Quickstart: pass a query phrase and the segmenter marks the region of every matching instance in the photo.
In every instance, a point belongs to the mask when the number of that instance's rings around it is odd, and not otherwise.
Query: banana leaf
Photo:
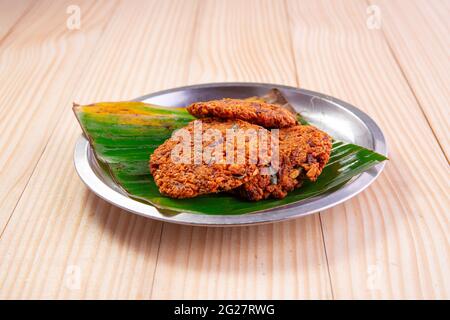
[[[188,212],[202,214],[220,215],[227,214],[244,214],[278,207],[333,191],[343,185],[355,176],[367,170],[373,166],[387,159],[386,157],[360,146],[340,141],[334,141],[330,160],[316,182],[305,181],[302,187],[291,192],[282,200],[271,199],[255,202],[246,201],[226,193],[211,194],[189,199],[174,199],[161,195],[149,172],[148,160],[151,154],[157,147],[170,137],[173,131],[184,126],[194,119],[184,108],[167,108],[139,102],[113,102],[80,106],[74,104],[74,112],[86,136],[89,140],[99,163],[109,171],[116,184],[122,188],[131,198],[151,204],[165,214],[175,214],[179,212]],[[306,123],[303,119],[299,118],[302,124]]]

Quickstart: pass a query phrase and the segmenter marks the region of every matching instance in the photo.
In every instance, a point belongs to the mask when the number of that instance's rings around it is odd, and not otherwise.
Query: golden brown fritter
[[[288,193],[301,185],[303,179],[307,179],[315,181],[328,161],[330,156],[332,145],[332,140],[330,136],[318,129],[312,126],[297,126],[281,129],[280,128],[279,137],[280,170],[272,176],[256,174],[252,179],[233,191],[235,193],[244,198],[255,201],[266,199],[270,197],[280,199],[285,197]]]
[[[230,190],[243,184],[259,173],[259,167],[269,161],[268,158],[258,157],[258,142],[241,133],[262,130],[270,136],[270,132],[259,126],[239,120],[202,119],[193,121],[185,127],[177,131],[174,135],[155,150],[150,159],[150,170],[161,193],[174,198],[189,198],[204,194]],[[184,134],[188,134],[190,141],[186,144],[187,148],[183,150],[180,135],[182,129]],[[227,160],[227,150],[233,150],[234,164]],[[212,135],[208,136],[213,128],[219,133],[221,137]],[[239,142],[238,138],[230,138],[229,132],[244,139]],[[195,146],[202,146],[202,151],[198,153],[194,152]],[[180,163],[182,156],[188,154],[184,162]],[[240,163],[237,155],[240,151],[242,156]],[[203,138],[198,139],[196,134],[202,134]],[[193,140],[199,141],[196,145]],[[190,149],[190,154],[185,152]],[[270,154],[268,149],[266,154]],[[229,149],[226,144],[230,145]]]
[[[298,123],[294,114],[281,106],[260,101],[254,100],[228,99],[227,99],[207,101],[208,102],[199,102],[191,104],[187,109],[191,114],[199,118],[209,117],[213,117],[225,119],[239,119],[268,128],[281,128],[293,126]]]

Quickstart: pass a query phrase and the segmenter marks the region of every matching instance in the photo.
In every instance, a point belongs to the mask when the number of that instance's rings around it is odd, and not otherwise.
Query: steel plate
[[[253,83],[213,83],[176,88],[154,93],[141,97],[135,100],[166,106],[183,107],[193,102],[224,98],[243,98],[262,95],[272,88],[278,88],[286,97],[295,109],[309,122],[328,133],[337,139],[357,144],[373,150],[387,156],[387,147],[384,135],[376,123],[366,114],[357,108],[345,102],[326,95],[298,88],[271,84]],[[109,175],[98,164],[89,143],[82,135],[75,144],[74,161],[76,169],[81,179],[92,191],[105,200],[123,209],[146,217],[169,222],[193,225],[226,226],[237,225],[247,225],[280,221],[308,215],[334,206],[356,195],[365,189],[374,181],[384,168],[384,162],[374,167],[353,179],[337,191],[310,199],[301,201],[275,209],[240,215],[226,215],[227,208],[224,208],[224,215],[207,215],[187,213],[182,213],[175,215],[166,215],[160,212],[153,206],[131,199],[116,186]]]

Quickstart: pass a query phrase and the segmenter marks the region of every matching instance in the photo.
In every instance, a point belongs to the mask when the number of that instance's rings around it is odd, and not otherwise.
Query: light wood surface
[[[450,81],[450,50],[449,45],[450,25],[448,17],[450,10],[450,1],[431,1],[425,5],[423,1],[414,0],[407,3],[407,14],[396,14],[402,10],[402,2],[396,1],[376,0],[372,2],[379,6],[384,16],[385,26],[383,30],[392,54],[396,60],[421,109],[425,116],[448,160],[450,153],[450,137],[449,133],[450,121],[450,114],[449,110],[450,92],[448,85]]]
[[[448,121],[449,77],[449,1],[381,1],[252,0],[88,1],[0,1],[0,298],[57,298],[61,299],[100,298],[146,299],[169,298],[279,298],[283,299],[408,298],[450,299],[449,192],[449,125]],[[129,99],[158,90],[182,85],[218,81],[253,81],[285,84],[327,93],[354,104],[372,116],[387,134],[390,161],[377,181],[357,197],[324,212],[292,221],[261,226],[234,228],[205,228],[181,226],[158,222],[133,215],[110,205],[91,193],[77,177],[72,162],[73,145],[81,132],[71,112],[71,103]],[[66,26],[67,6],[79,5],[81,16],[80,29],[71,30]],[[374,10],[380,13],[380,29],[369,21]]]

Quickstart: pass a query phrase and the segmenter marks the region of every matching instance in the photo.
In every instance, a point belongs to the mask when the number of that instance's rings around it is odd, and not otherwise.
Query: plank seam
[[[29,177],[28,178],[26,183],[23,189],[22,190],[20,195],[14,206],[14,207],[5,224],[0,234],[0,241],[2,237],[14,213],[31,179],[36,169],[38,164],[42,157],[47,147],[50,140],[50,137],[44,146],[43,150],[40,155],[38,160],[36,162]]]
[[[2,46],[4,42],[13,32],[16,27],[23,19],[35,6],[37,2],[35,1],[33,1],[27,8],[17,19],[8,30],[5,34],[0,40],[0,46]]]
[[[427,123],[440,149],[448,163],[450,163],[450,160],[444,149],[444,148],[439,139],[424,109],[424,108],[415,92],[404,70],[400,61],[392,47],[391,43],[382,27],[381,31],[384,40],[389,50],[389,51],[398,67],[407,85],[419,107],[419,108]],[[371,5],[373,3],[369,0],[366,0],[367,5]]]
[[[445,151],[427,115],[424,109],[409,80],[400,63],[400,62],[392,48],[391,45],[387,39],[386,38],[386,42],[390,52],[399,68],[402,75],[415,100],[417,103],[421,112],[425,119],[434,137],[437,142],[440,149],[448,163],[450,163],[450,160],[445,152]],[[383,34],[384,36],[384,31]]]
[[[163,233],[166,223],[163,222],[161,227],[160,229],[160,233],[159,238],[158,247],[156,255],[156,259],[155,266],[153,271],[152,280],[149,299],[152,299],[156,273],[158,266],[159,259],[160,255],[160,251]]]
[[[289,13],[288,7],[287,0],[284,0],[284,6],[286,15],[288,19],[288,26],[290,41],[290,45],[292,56],[293,61],[295,69],[295,74],[296,86],[300,88],[300,79],[298,70],[297,61],[294,48],[294,39],[292,31],[291,22],[291,16]],[[322,223],[321,212],[318,212],[320,229],[322,238],[324,254],[325,256],[326,264],[331,296],[333,300],[335,299],[329,263],[328,256],[323,228]]]
[[[194,49],[194,40],[196,32],[198,28],[198,21],[200,13],[200,4],[197,0],[196,2],[197,6],[195,11],[193,27],[192,28],[192,34],[190,46],[188,56],[189,54],[189,61],[193,61]],[[150,292],[150,300],[151,298],[152,300],[155,281],[156,274],[160,257],[160,251],[162,240],[164,229],[164,225],[165,227],[166,223],[162,223],[162,224],[156,257],[155,267],[153,273],[152,282]],[[186,68],[187,70],[185,75],[185,79],[188,80],[190,72],[190,68]]]
[[[293,35],[291,25],[291,17],[290,17],[288,9],[287,0],[284,0],[284,5],[285,13],[288,19],[287,24],[289,34],[290,42],[290,46],[292,57],[293,62],[295,70],[295,76],[296,86],[300,88],[300,81],[299,79],[298,70],[295,52],[294,47],[293,39]]]

